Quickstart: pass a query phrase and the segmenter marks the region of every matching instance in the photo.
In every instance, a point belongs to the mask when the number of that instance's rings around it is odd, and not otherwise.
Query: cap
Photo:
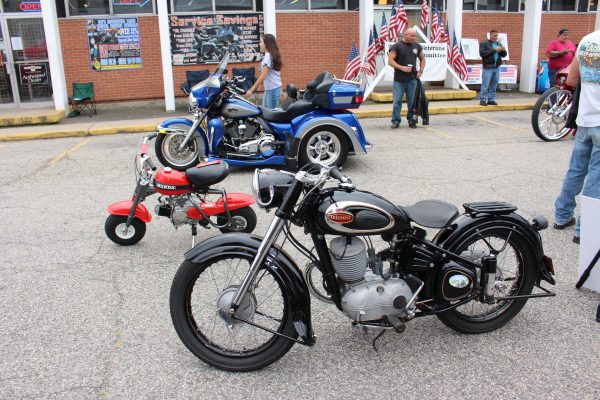
[[[563,28],[561,30],[560,28],[559,35],[568,34],[569,31],[567,30],[569,29]]]

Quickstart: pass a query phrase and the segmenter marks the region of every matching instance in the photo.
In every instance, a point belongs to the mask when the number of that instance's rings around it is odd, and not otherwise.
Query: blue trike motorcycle
[[[341,166],[349,154],[365,154],[369,146],[356,115],[347,110],[359,107],[363,100],[363,91],[358,83],[336,79],[331,73],[323,72],[314,80],[308,83],[303,99],[292,102],[286,110],[271,110],[258,107],[241,95],[246,91],[237,85],[243,81],[242,77],[227,78],[228,53],[226,53],[214,73],[205,80],[192,87],[189,97],[189,105],[195,119],[175,118],[162,122],[157,128],[159,134],[155,145],[156,155],[163,165],[182,171],[196,165],[199,161],[226,160],[230,166],[250,166],[279,165],[291,170],[312,162],[333,166]]]

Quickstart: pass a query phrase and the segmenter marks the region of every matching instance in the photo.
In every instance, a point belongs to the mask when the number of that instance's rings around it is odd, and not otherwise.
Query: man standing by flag
[[[417,83],[417,79],[420,78],[425,67],[425,59],[422,46],[416,42],[416,31],[410,27],[404,33],[403,39],[391,47],[389,52],[388,63],[394,70],[393,95],[393,104],[392,123],[391,128],[395,129],[399,127],[401,120],[400,116],[403,98],[405,93],[407,97],[407,119],[410,128],[417,128],[416,121],[414,120],[412,111]],[[417,57],[420,62],[420,68],[417,72],[416,65]]]
[[[498,30],[491,30],[489,33],[489,39],[481,42],[479,49],[480,56],[482,59],[483,68],[481,89],[480,94],[480,105],[484,106],[491,105],[498,105],[495,101],[496,90],[499,80],[499,68],[502,63],[502,58],[507,56],[507,51],[498,40]]]

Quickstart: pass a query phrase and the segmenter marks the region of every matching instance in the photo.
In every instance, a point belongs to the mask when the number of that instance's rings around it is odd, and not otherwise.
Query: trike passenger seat
[[[220,161],[203,162],[194,167],[188,169],[184,172],[193,186],[206,188],[223,180],[229,175],[229,167],[227,163],[219,160]]]

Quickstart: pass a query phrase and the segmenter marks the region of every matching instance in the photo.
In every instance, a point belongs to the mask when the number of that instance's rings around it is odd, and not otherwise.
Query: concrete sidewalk
[[[11,118],[21,118],[21,123],[28,118],[48,118],[40,125],[13,126],[0,128],[0,142],[9,141],[87,136],[106,135],[124,133],[152,132],[159,123],[166,119],[177,117],[190,118],[187,108],[187,99],[178,99],[175,112],[165,112],[164,107],[164,102],[160,100],[137,101],[133,102],[97,104],[98,114],[90,117],[87,111],[74,118],[62,118],[62,113],[51,109],[38,109],[4,110],[0,111],[0,120]],[[499,111],[508,111],[532,109],[539,95],[522,93],[515,91],[498,91],[497,98],[498,106],[480,106],[478,97],[471,99],[440,101],[431,101],[429,108],[430,115]],[[392,103],[378,103],[369,101],[362,104],[360,108],[354,111],[359,118],[374,118],[391,117],[392,111]],[[401,113],[406,115],[406,104]],[[435,117],[431,122],[435,125]]]

